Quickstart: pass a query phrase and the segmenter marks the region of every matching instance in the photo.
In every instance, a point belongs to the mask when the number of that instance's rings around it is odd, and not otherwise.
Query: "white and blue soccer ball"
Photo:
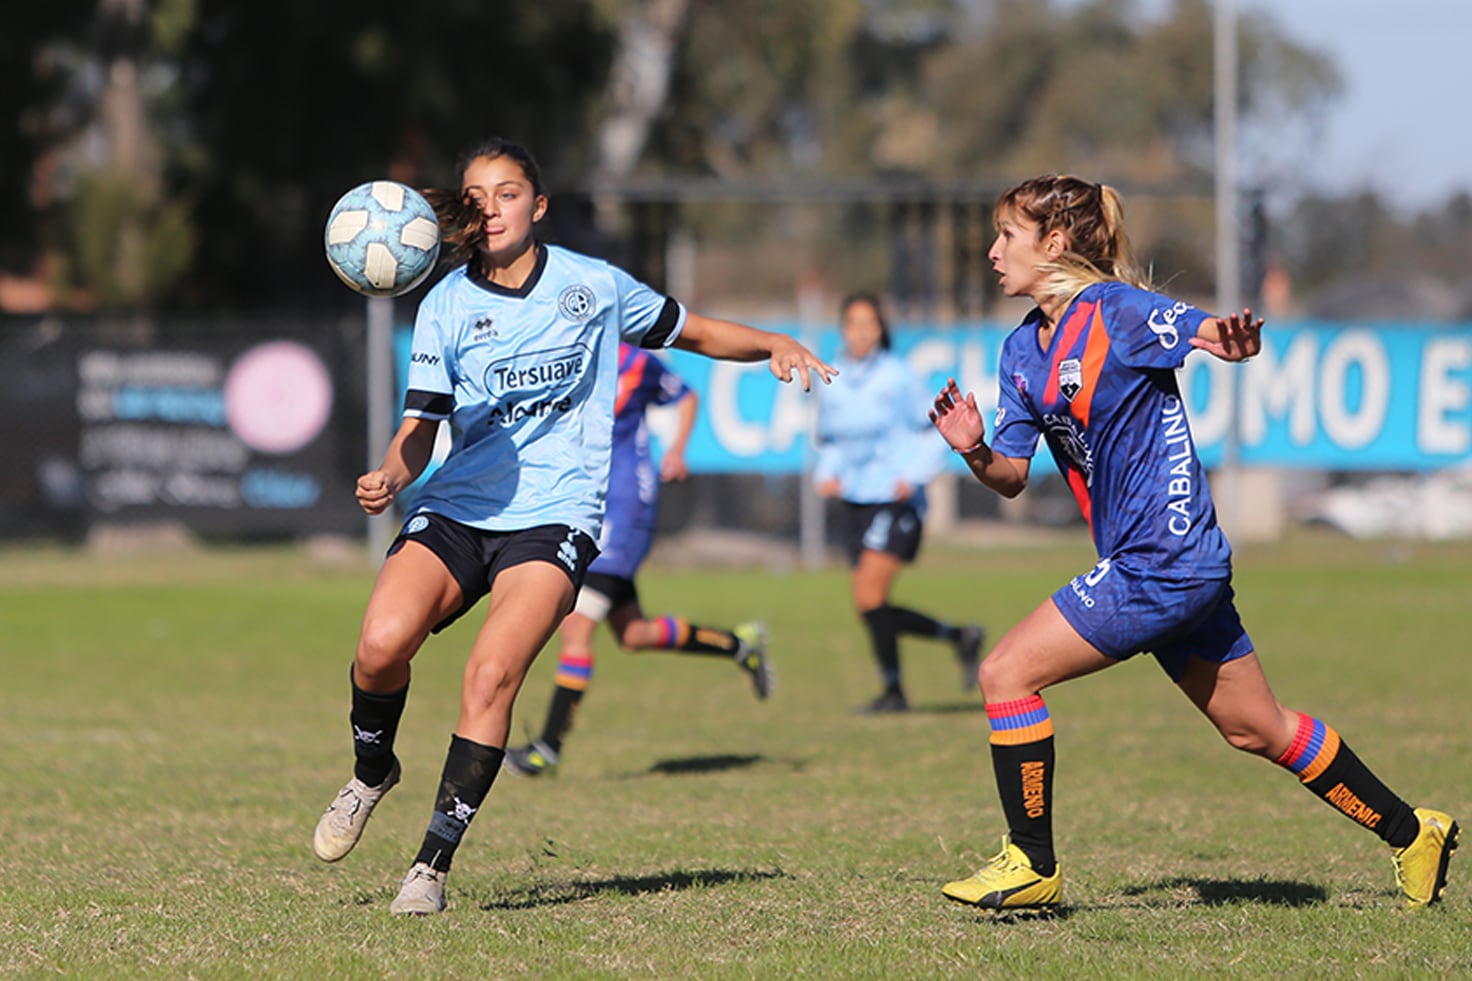
[[[324,233],[327,261],[340,279],[355,291],[368,296],[397,296],[414,289],[431,273],[438,258],[441,234],[434,210],[420,193],[403,184],[385,179],[362,184],[343,194],[330,213]]]

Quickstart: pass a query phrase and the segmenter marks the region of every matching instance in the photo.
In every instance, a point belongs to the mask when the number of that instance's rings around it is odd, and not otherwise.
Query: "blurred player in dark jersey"
[[[759,700],[768,697],[773,677],[767,658],[765,631],[759,623],[744,623],[730,630],[698,626],[676,616],[645,617],[635,584],[638,569],[649,552],[655,532],[661,480],[682,480],[689,474],[683,455],[698,412],[698,396],[674,373],[647,352],[628,345],[620,345],[610,482],[599,555],[588,568],[574,611],[565,618],[560,629],[561,646],[555,687],[541,735],[525,746],[508,748],[502,767],[522,775],[534,776],[555,771],[577,707],[591,683],[594,664],[594,635],[599,624],[606,621],[624,650],[657,650],[717,658],[734,663],[748,675]],[[645,412],[660,405],[674,405],[678,419],[676,433],[655,467]]]

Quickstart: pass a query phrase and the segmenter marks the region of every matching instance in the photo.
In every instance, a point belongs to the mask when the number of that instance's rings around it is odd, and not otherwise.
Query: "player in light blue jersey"
[[[1004,193],[994,211],[999,234],[988,255],[1008,296],[1028,296],[1038,305],[1004,344],[999,372],[1000,398],[990,445],[974,398],[951,382],[935,399],[931,420],[980,481],[1008,498],[1024,490],[1039,437],[1043,438],[1090,524],[1100,561],[1067,584],[1000,639],[982,663],[980,681],[991,726],[991,756],[1008,830],[1001,853],[973,876],[944,886],[948,898],[989,908],[1048,908],[1062,897],[1052,832],[1054,748],[1052,719],[1040,693],[1046,687],[1112,666],[1139,652],[1150,651],[1180,689],[1234,747],[1274,761],[1299,777],[1306,788],[1390,845],[1397,879],[1412,907],[1439,900],[1459,828],[1447,813],[1408,806],[1376,777],[1329,725],[1277,702],[1233,603],[1229,546],[1219,527],[1173,372],[1196,347],[1228,361],[1243,361],[1259,351],[1261,322],[1246,311],[1221,318],[1152,291],[1134,263],[1115,190],[1075,178],[1049,175],[1025,182]]]
[[[448,421],[453,438],[449,455],[422,487],[373,587],[365,613],[351,676],[355,773],[319,819],[313,849],[325,861],[338,861],[355,846],[374,807],[401,775],[393,744],[407,695],[411,660],[426,639],[490,595],[487,617],[476,635],[463,676],[461,706],[424,842],[389,909],[394,914],[436,914],[445,908],[444,884],[457,846],[501,766],[514,700],[532,660],[569,610],[596,548],[607,493],[620,340],[648,348],[675,347],[737,362],[767,360],[778,380],[829,381],[833,370],[788,336],[700,316],[604,262],[535,241],[534,226],[549,206],[536,162],[520,145],[492,139],[463,157],[456,191],[433,194],[454,268],[430,290],[417,311],[403,422],[378,469],[359,477],[355,494],[367,514],[383,513],[426,467],[441,422]]]
[[[842,353],[835,360],[844,380],[820,392],[815,477],[818,494],[840,502],[846,551],[851,565],[851,593],[855,610],[867,630],[883,687],[879,696],[859,709],[864,714],[903,712],[909,708],[902,681],[898,639],[902,634],[939,639],[951,644],[960,663],[963,691],[974,689],[984,631],[979,625],[951,626],[915,609],[892,604],[888,596],[901,568],[918,555],[926,506],[926,484],[940,472],[946,451],[927,421],[928,395],[905,361],[891,353],[891,337],[876,296],[855,292],[841,306]]]
[[[683,454],[697,418],[699,399],[683,380],[649,352],[621,344],[607,515],[597,557],[588,570],[574,609],[562,622],[555,686],[540,736],[523,746],[507,748],[502,767],[525,777],[555,773],[576,711],[591,684],[594,671],[594,638],[599,624],[605,621],[625,651],[658,650],[698,656],[736,664],[750,679],[758,699],[767,699],[772,683],[763,627],[751,621],[729,630],[694,624],[680,616],[645,617],[634,578],[654,542],[661,480],[684,480],[689,474]],[[646,412],[657,405],[673,405],[677,414],[676,432],[656,466]]]

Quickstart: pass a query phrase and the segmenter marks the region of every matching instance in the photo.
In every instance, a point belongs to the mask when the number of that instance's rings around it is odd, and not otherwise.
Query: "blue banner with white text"
[[[1247,364],[1227,364],[1200,352],[1192,354],[1179,375],[1199,453],[1208,467],[1220,463],[1231,447],[1243,465],[1342,470],[1430,470],[1472,462],[1472,324],[1441,325],[1301,323],[1264,329],[1262,353]],[[715,473],[796,473],[810,460],[814,399],[797,385],[780,385],[764,364],[731,364],[673,350],[662,355],[701,397],[701,413],[686,453],[691,471]],[[980,325],[895,330],[894,347],[936,391],[953,375],[964,390],[974,390],[989,422],[996,401],[998,355],[1010,327]],[[790,324],[767,325],[800,337],[827,360],[839,347],[837,328],[805,331]],[[407,373],[408,330],[398,337],[400,380]],[[673,420],[654,417],[656,436]]]

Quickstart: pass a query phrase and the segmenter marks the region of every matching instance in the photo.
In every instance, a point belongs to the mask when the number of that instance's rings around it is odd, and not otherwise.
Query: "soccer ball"
[[[440,235],[436,214],[425,198],[413,189],[394,181],[380,180],[361,184],[340,197],[329,216],[324,235],[327,261],[339,278],[355,291],[370,296],[398,296],[418,286],[431,272],[439,255]]]

